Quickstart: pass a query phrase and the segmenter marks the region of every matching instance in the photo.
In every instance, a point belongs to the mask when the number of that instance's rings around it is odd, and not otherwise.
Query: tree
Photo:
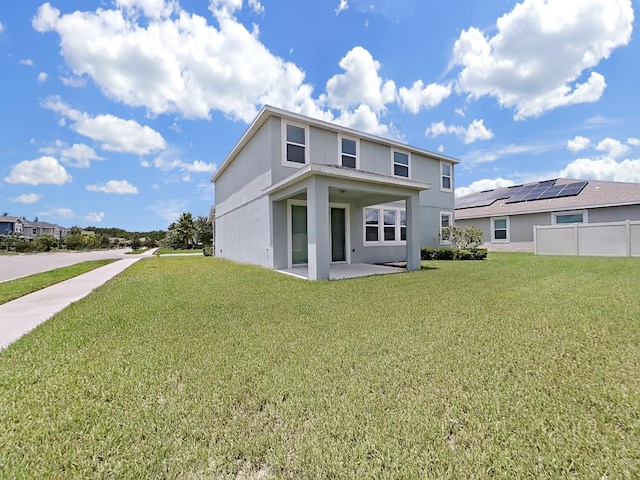
[[[35,216],[33,220],[33,222],[38,222],[39,220],[38,216]]]
[[[138,237],[135,237],[131,242],[131,247],[133,251],[137,251],[141,248],[142,244],[142,243]]]
[[[196,243],[196,233],[197,233],[192,214],[189,212],[182,212],[177,222],[170,225],[170,231],[174,232],[182,248],[192,248],[193,244]]]
[[[57,242],[55,237],[50,234],[42,234],[37,236],[34,240],[34,249],[37,251],[50,251],[54,247],[55,247]]]
[[[9,212],[5,212],[7,211],[3,212],[2,216],[6,217],[9,216]]]
[[[213,228],[212,223],[208,222],[207,218],[201,215],[197,217],[194,223],[196,230],[196,236],[198,243],[202,245],[203,247],[212,245],[213,237]]]

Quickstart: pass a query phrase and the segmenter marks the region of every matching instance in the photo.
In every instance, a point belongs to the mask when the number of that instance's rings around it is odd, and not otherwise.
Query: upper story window
[[[341,137],[339,138],[340,146],[340,155],[341,157],[340,164],[345,167],[354,168],[358,168],[358,143],[356,139]]]
[[[287,165],[296,164],[303,165],[308,163],[308,127],[286,123],[284,129],[284,142],[285,146],[284,153],[284,159],[283,164]]]
[[[409,178],[410,159],[410,155],[408,153],[392,150],[393,170],[393,175],[402,177]]]
[[[445,162],[441,162],[441,191],[452,191],[453,185],[452,178],[453,168],[451,163]]]

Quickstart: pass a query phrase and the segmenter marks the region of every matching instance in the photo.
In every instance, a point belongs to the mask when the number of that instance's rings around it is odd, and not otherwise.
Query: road
[[[91,260],[110,259],[120,259],[132,256],[123,254],[131,249],[123,249],[87,252],[64,252],[31,254],[9,255],[0,255],[0,282],[2,282],[26,276]]]

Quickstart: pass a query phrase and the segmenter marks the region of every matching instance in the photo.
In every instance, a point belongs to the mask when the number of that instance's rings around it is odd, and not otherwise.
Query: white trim
[[[453,181],[453,170],[454,168],[453,163],[450,162],[440,161],[440,191],[447,192],[453,192],[454,188]],[[449,177],[450,188],[443,188],[443,180],[445,177]],[[444,175],[443,170],[443,165],[448,165],[450,168],[450,175]]]
[[[338,165],[342,166],[342,158],[343,154],[342,147],[342,139],[350,140],[355,142],[356,149],[355,160],[355,169],[360,169],[360,139],[356,137],[348,136],[340,134],[338,136]],[[347,155],[351,156],[350,154]]]
[[[558,224],[557,219],[558,216],[577,215],[582,214],[583,222],[570,222],[575,223],[588,224],[588,210],[572,210],[570,211],[557,211],[551,213],[551,224],[554,225]],[[559,223],[562,224],[569,224],[567,223]]]
[[[500,217],[491,217],[491,243],[510,243],[510,222],[508,216],[504,216]],[[506,220],[506,239],[495,239],[495,221],[499,220]]]
[[[451,242],[447,240],[448,241],[443,241],[442,238],[442,229],[443,231],[442,222],[442,217],[444,216],[448,216],[449,218],[449,227],[453,227],[453,212],[451,211],[440,211],[439,214],[439,232],[440,234],[439,239],[439,243],[442,245],[451,245]]]
[[[363,207],[362,212],[363,238],[363,247],[380,246],[406,246],[406,240],[400,240],[401,236],[401,231],[400,212],[406,212],[406,208],[386,205],[373,205],[371,206]],[[366,221],[366,210],[378,210],[378,241],[367,241],[366,236],[366,230],[367,226]],[[395,241],[384,241],[384,211],[392,211],[396,212],[395,219]]]
[[[287,251],[287,258],[288,268],[293,268],[292,257],[292,241],[291,237],[292,227],[292,223],[291,206],[294,205],[307,207],[307,200],[287,199],[287,229],[286,233]],[[329,211],[332,207],[337,208],[345,208],[345,244],[346,262],[330,262],[330,264],[334,263],[351,264],[351,245],[350,210],[350,205],[342,203],[329,202]],[[331,236],[331,228],[330,217],[328,226],[329,234]],[[296,264],[296,266],[301,265],[309,265],[307,264]]]
[[[400,178],[411,179],[411,166],[412,160],[410,151],[395,148],[391,148],[391,176],[395,178]],[[395,175],[395,164],[396,166],[395,157],[395,153],[403,154],[407,156],[407,165],[406,165],[408,173],[406,177],[401,175]],[[397,164],[404,167],[405,165],[401,164]]]
[[[304,124],[300,124],[288,121],[285,119],[281,119],[282,159],[282,165],[287,167],[300,168],[308,164],[309,164],[310,152],[310,143],[309,126]],[[304,145],[291,142],[293,145],[304,146],[305,162],[303,163],[292,162],[287,160],[287,143],[286,130],[287,124],[305,130],[305,143]]]

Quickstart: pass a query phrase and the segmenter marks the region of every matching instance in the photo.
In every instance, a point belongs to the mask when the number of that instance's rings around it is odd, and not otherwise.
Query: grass
[[[640,478],[640,259],[536,256],[494,253],[484,262],[428,262],[422,272],[330,282],[307,282],[262,269],[204,257],[143,259],[0,354],[0,478],[165,478],[196,479],[403,478]]]
[[[0,283],[0,304],[2,304],[39,290],[88,272],[113,262],[113,259],[82,262],[66,267],[56,269],[41,273],[35,274],[17,279]]]
[[[141,248],[137,250],[132,250],[125,253],[125,254],[134,255],[138,255],[143,253],[149,250],[149,248],[148,248],[144,247],[146,248]]]
[[[202,254],[202,248],[186,249],[173,249],[165,247],[161,248],[160,247],[158,253],[162,255],[163,254]]]

